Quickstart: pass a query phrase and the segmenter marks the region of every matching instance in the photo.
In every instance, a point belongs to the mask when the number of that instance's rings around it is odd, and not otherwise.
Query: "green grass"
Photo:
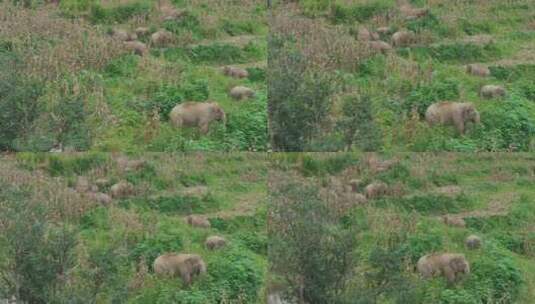
[[[354,249],[354,255],[357,261],[353,266],[361,270],[353,273],[347,280],[340,294],[351,298],[358,294],[363,298],[380,290],[381,296],[376,303],[391,303],[401,299],[411,299],[409,303],[486,303],[529,303],[533,296],[535,278],[532,269],[535,264],[533,227],[535,194],[530,188],[534,181],[533,170],[535,161],[530,154],[454,153],[396,153],[388,155],[376,154],[380,159],[399,158],[399,164],[384,172],[378,173],[368,170],[366,162],[360,161],[365,155],[339,153],[335,155],[324,153],[290,154],[274,157],[278,174],[294,176],[294,180],[319,188],[320,194],[323,190],[342,191],[337,188],[329,188],[324,179],[336,179],[343,183],[355,178],[363,180],[365,184],[378,179],[385,180],[390,186],[404,191],[394,193],[382,199],[376,199],[342,213],[339,227],[356,230],[358,241]],[[417,276],[414,266],[420,257],[431,252],[455,252],[464,254],[471,265],[471,276],[454,286],[448,286],[443,279],[423,280]],[[462,214],[466,222],[466,228],[445,225],[439,217],[446,214]],[[482,248],[469,251],[464,245],[465,238],[471,234],[477,234],[483,241]],[[437,194],[435,188],[444,186],[456,186],[461,188],[461,193],[456,195]],[[306,174],[301,167],[312,162],[318,163],[316,171],[326,172],[322,176]],[[345,163],[335,171],[328,171],[329,165],[341,158],[355,159],[357,163]],[[337,199],[330,195],[328,207],[337,210]],[[272,276],[284,281],[275,270]],[[285,265],[277,265],[276,269],[286,269]],[[376,279],[383,283],[378,285]]]
[[[0,159],[0,165],[4,171],[0,180],[0,209],[13,215],[42,210],[43,215],[35,225],[51,233],[57,229],[72,228],[73,247],[66,252],[77,266],[68,270],[74,280],[67,288],[58,288],[55,281],[46,282],[48,291],[55,290],[55,295],[43,294],[48,300],[75,301],[80,298],[133,303],[173,302],[208,303],[233,302],[246,299],[247,303],[263,303],[266,283],[265,276],[267,262],[266,197],[267,163],[264,154],[163,154],[159,153],[131,155],[129,159],[143,159],[146,163],[142,169],[124,172],[117,167],[111,154],[54,155],[25,153]],[[124,179],[131,181],[140,192],[133,197],[116,200],[109,206],[95,205],[83,199],[71,201],[67,187],[72,186],[71,174],[82,175],[92,182],[100,178],[106,178],[112,183]],[[155,258],[165,252],[194,253],[201,255],[207,265],[208,273],[186,288],[178,279],[159,278],[153,273],[152,264]],[[193,228],[186,223],[185,216],[192,213],[205,215],[213,225],[211,229]],[[222,235],[228,240],[228,247],[215,251],[206,250],[204,240],[210,235]],[[0,273],[4,273],[4,262],[13,261],[10,251],[13,247],[2,234],[0,254]],[[204,185],[210,192],[201,198],[181,194],[185,187]],[[30,259],[40,260],[40,252],[31,250],[26,253]],[[41,207],[29,209],[16,208],[22,202]],[[45,257],[51,266],[59,257],[46,253]],[[24,222],[16,222],[13,230],[22,229]],[[42,193],[53,190],[56,195],[43,197]],[[5,296],[9,291],[0,286],[0,295]],[[43,237],[40,241],[47,245],[52,239]],[[125,282],[139,286],[125,289]],[[34,274],[38,280],[42,272]],[[76,252],[84,252],[80,257]]]

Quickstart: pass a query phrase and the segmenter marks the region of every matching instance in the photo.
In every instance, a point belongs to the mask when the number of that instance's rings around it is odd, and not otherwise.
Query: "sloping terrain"
[[[4,1],[0,10],[0,59],[4,67],[0,75],[3,84],[0,88],[4,121],[1,125],[0,150],[34,151],[63,150],[70,151],[100,150],[109,151],[157,151],[221,150],[258,151],[267,150],[267,134],[265,73],[267,56],[266,39],[268,28],[265,19],[265,2],[256,0],[228,1],[183,0],[169,1],[138,0],[120,1],[66,0],[44,5],[40,0],[14,4]],[[208,134],[203,134],[195,128],[175,128],[169,120],[169,113],[174,106],[186,102],[217,102],[226,114],[226,124],[217,121],[211,122]],[[239,100],[231,98],[230,91],[234,86],[247,86],[255,92],[254,98]],[[225,66],[239,67],[248,71],[248,78],[235,78],[222,74]]]
[[[298,299],[301,295],[307,302],[348,303],[531,303],[534,297],[535,254],[534,249],[535,159],[529,154],[407,154],[380,155],[372,154],[316,154],[281,154],[273,159],[274,169],[270,174],[269,240],[271,245],[269,254],[270,268],[268,291],[281,298]],[[441,275],[427,281],[417,274],[416,263],[423,255],[444,252],[464,254],[470,266],[470,274],[450,285]],[[474,235],[481,239],[481,247],[474,249],[465,244],[468,235]]]
[[[528,1],[505,2],[501,1],[432,1],[418,0],[314,1],[303,0],[299,1],[279,1],[273,12],[270,50],[274,54],[270,70],[270,119],[274,140],[274,148],[281,150],[339,151],[345,149],[372,151],[532,151],[535,134],[534,64],[535,28],[534,2]],[[481,124],[467,123],[467,131],[461,135],[450,125],[429,127],[425,120],[425,113],[429,105],[443,101],[472,103],[480,115]],[[479,92],[486,85],[501,86],[506,91],[503,96],[486,97]],[[486,74],[472,74],[467,71],[467,66],[472,64],[481,66]],[[299,81],[291,82],[296,76],[300,72]]]
[[[3,156],[0,160],[0,209],[2,216],[0,220],[0,298],[15,298],[28,303],[261,303],[264,298],[264,281],[267,259],[266,215],[265,210],[267,169],[264,154],[214,155],[207,154],[175,155],[155,153],[134,156],[87,153],[58,155],[42,154],[22,154]],[[158,256],[169,252],[195,254],[200,256],[206,265],[206,273],[194,278],[189,286],[179,277],[167,277],[154,274],[153,263]],[[210,236],[221,236],[227,241],[224,247],[212,249],[205,243]],[[186,220],[189,215],[208,220],[208,227]]]

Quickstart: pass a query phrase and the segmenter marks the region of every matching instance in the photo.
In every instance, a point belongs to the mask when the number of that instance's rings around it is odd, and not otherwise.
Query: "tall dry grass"
[[[10,0],[0,3],[0,39],[11,43],[15,52],[21,56],[26,68],[26,75],[48,80],[56,79],[65,74],[75,74],[83,70],[99,69],[103,67],[112,59],[125,52],[124,48],[121,43],[102,33],[87,23],[83,19],[69,20],[60,17],[56,6],[43,6],[33,9],[26,8],[12,4]]]

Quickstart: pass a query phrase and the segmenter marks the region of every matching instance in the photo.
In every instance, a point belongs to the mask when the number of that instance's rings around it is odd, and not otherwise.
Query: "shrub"
[[[352,271],[353,259],[353,251],[356,241],[355,232],[348,228],[342,226],[332,210],[319,198],[318,189],[314,186],[306,184],[301,184],[281,176],[277,183],[270,189],[271,213],[271,220],[269,230],[269,258],[273,273],[285,278],[288,289],[293,291],[301,290],[300,301],[305,301],[311,303],[334,303],[338,297]]]
[[[183,241],[181,237],[181,233],[170,227],[165,226],[153,235],[148,235],[135,245],[130,254],[130,258],[136,261],[145,260],[147,264],[152,266],[153,263],[156,258],[163,253],[170,252],[180,252],[183,248]]]
[[[200,80],[194,80],[188,83],[183,87],[184,95],[184,96],[186,100],[195,101],[203,101],[207,100],[209,96],[209,92],[208,81],[203,79],[198,79]]]
[[[32,125],[42,111],[42,107],[38,101],[39,96],[43,93],[43,86],[40,82],[27,78],[22,75],[22,63],[16,55],[8,51],[9,48],[6,43],[6,51],[0,50],[0,66],[4,67],[0,71],[0,150],[12,150],[16,149],[15,140],[26,135],[31,132]]]
[[[354,95],[344,97],[342,107],[342,117],[337,123],[337,127],[343,135],[345,144],[349,151],[353,145],[364,151],[375,151],[379,149],[381,144],[380,140],[381,134],[379,128],[374,122],[372,101],[369,96]]]
[[[250,254],[237,247],[236,248],[210,259],[207,266],[209,270],[211,282],[207,286],[214,298],[213,303],[223,303],[227,301],[235,301],[239,299],[247,303],[256,303],[258,296],[258,292],[264,281],[264,277],[260,267],[255,261]]]
[[[427,109],[430,105],[436,102],[446,100],[456,100],[459,98],[460,94],[459,84],[457,80],[453,79],[446,79],[442,80],[436,80],[429,84],[419,84],[408,96],[403,104],[405,111],[409,112],[414,109],[416,109],[420,116],[424,117]]]
[[[128,54],[121,56],[110,61],[104,69],[107,76],[112,77],[131,77],[135,75],[137,68],[139,60],[139,56],[131,54]]]
[[[482,119],[483,129],[485,133],[473,135],[481,141],[481,145],[490,150],[491,148],[503,150],[510,149],[523,151],[527,151],[530,146],[530,141],[535,134],[535,118],[529,113],[535,113],[535,104],[519,97],[514,95],[498,104],[487,104],[480,111]],[[485,136],[487,132],[490,136]]]
[[[471,261],[471,268],[472,272],[470,276],[461,288],[444,290],[440,295],[441,303],[515,303],[519,295],[523,282],[520,269],[515,264],[511,257],[503,255],[493,248],[484,255],[481,255]],[[459,302],[462,300],[467,302]]]
[[[226,128],[226,132],[219,135],[221,138],[225,138],[231,148],[233,149],[253,151],[263,151],[267,149],[268,135],[267,125],[268,125],[267,119],[266,100],[258,99],[257,101],[251,102],[238,112],[229,114]]]
[[[169,120],[169,115],[171,111],[177,104],[181,103],[184,99],[183,90],[179,87],[174,85],[164,84],[158,90],[154,95],[153,101],[147,103],[145,107],[145,111],[149,112],[153,109],[157,108],[160,114],[160,118],[164,121]]]
[[[247,70],[249,74],[248,79],[253,82],[264,82],[266,78],[266,73],[265,69],[260,68],[256,67],[249,67],[245,69]]]
[[[0,255],[3,259],[0,265],[0,277],[3,283],[0,292],[7,298],[16,297],[17,301],[23,301],[29,303],[50,303],[51,297],[60,290],[65,283],[64,275],[70,271],[74,265],[72,258],[73,250],[76,245],[75,237],[77,232],[71,227],[64,224],[56,225],[48,221],[49,214],[45,204],[38,204],[33,201],[31,195],[32,189],[12,189],[10,185],[1,185],[0,196],[0,212],[2,216],[2,224],[0,228],[0,244],[2,244]]]

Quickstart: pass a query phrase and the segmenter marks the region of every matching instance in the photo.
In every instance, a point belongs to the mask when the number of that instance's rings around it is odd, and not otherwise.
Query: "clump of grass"
[[[349,23],[357,21],[360,22],[364,22],[370,19],[376,15],[387,12],[392,6],[386,1],[375,1],[368,3],[360,4],[344,5],[337,3],[333,5],[330,13],[330,17],[331,21],[337,24],[344,23]]]
[[[468,43],[453,43],[453,44],[434,46],[423,46],[411,48],[402,48],[397,50],[398,54],[406,57],[411,54],[417,57],[434,59],[440,62],[451,63],[483,62],[498,59],[502,56],[502,51],[494,44],[488,44],[484,46]]]
[[[428,194],[421,194],[408,197],[396,198],[387,198],[379,200],[376,204],[376,206],[381,207],[395,206],[396,207],[401,208],[407,211],[416,211],[428,215],[436,215],[452,213],[456,213],[468,209],[472,206],[472,201],[463,195],[458,196],[454,198],[442,195]]]
[[[103,23],[107,24],[118,23],[123,23],[134,17],[142,17],[147,18],[148,15],[151,9],[151,5],[146,2],[136,2],[124,4],[109,8],[106,8],[96,3],[91,5],[89,13],[89,20],[94,23]]]
[[[301,173],[305,176],[324,176],[328,174],[333,175],[342,171],[348,167],[354,165],[358,164],[359,160],[353,155],[348,153],[348,154],[343,153],[343,154],[328,157],[324,159],[318,159],[306,154],[302,156],[301,163],[299,169]]]

